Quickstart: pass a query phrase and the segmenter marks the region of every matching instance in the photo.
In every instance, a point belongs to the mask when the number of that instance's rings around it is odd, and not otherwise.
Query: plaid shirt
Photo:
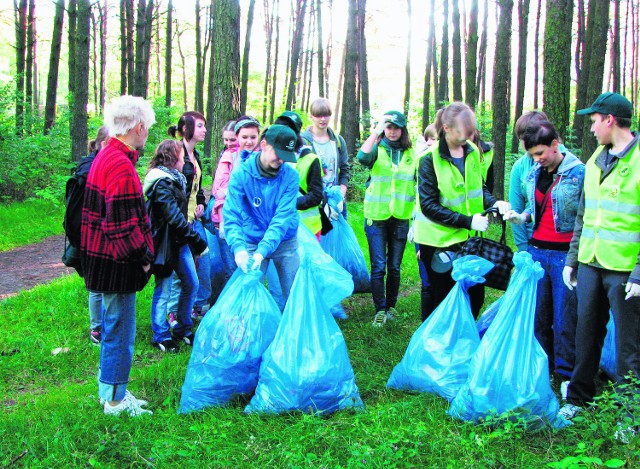
[[[86,286],[88,290],[99,292],[120,293],[140,291],[148,281],[148,275],[142,269],[143,265],[150,264],[153,260],[153,242],[139,177],[134,166],[138,158],[138,151],[132,150],[119,140],[112,138],[104,149],[98,153],[89,173],[85,190],[81,229],[81,247]]]

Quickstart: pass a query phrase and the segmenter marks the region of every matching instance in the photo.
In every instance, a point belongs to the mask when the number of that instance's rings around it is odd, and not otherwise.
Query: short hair
[[[559,141],[559,135],[554,125],[548,120],[543,121],[531,122],[529,126],[525,129],[521,139],[526,150],[528,150],[536,146],[541,145],[550,146],[554,140]]]
[[[88,146],[88,153],[96,152],[100,151],[102,142],[108,140],[109,136],[109,132],[107,127],[104,125],[100,127],[94,140],[89,141]]]
[[[423,136],[425,140],[429,139],[430,138],[437,139],[438,137],[435,124],[430,124],[425,128]]]
[[[127,95],[123,95],[114,99],[111,103],[105,106],[104,117],[104,125],[108,128],[110,137],[124,135],[133,129],[138,123],[143,123],[146,128],[150,128],[155,122],[155,115],[151,103],[141,97]]]
[[[153,157],[149,163],[149,169],[155,168],[159,166],[164,166],[170,169],[175,167],[178,160],[178,156],[182,148],[182,143],[171,139],[164,139],[157,147]]]
[[[547,115],[542,111],[537,110],[534,110],[523,113],[517,120],[514,126],[514,132],[519,140],[523,140],[523,135],[528,126],[535,123],[544,121],[548,121]]]
[[[619,127],[624,129],[628,129],[630,128],[632,123],[632,119],[630,118],[616,116],[612,115],[614,119],[615,124]],[[599,115],[601,120],[608,115],[600,113],[594,113]]]
[[[309,111],[312,116],[318,117],[331,116],[332,114],[331,106],[330,101],[326,98],[320,97],[322,98],[318,98],[311,103]]]
[[[171,126],[168,130],[168,134],[175,139],[177,135],[183,138],[187,141],[190,141],[193,137],[195,129],[195,124],[196,120],[202,120],[206,123],[205,117],[200,113],[196,111],[188,111],[183,113],[178,122],[177,126]],[[183,126],[186,129],[183,131]]]

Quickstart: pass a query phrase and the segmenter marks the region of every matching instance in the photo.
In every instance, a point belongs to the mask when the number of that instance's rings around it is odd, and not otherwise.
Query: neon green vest
[[[483,180],[478,150],[476,146],[468,142],[474,150],[466,156],[465,165],[465,178],[452,163],[440,157],[438,145],[434,145],[427,154],[431,154],[440,193],[440,204],[450,210],[470,216],[480,213],[484,210],[483,199]],[[420,206],[419,196],[416,194],[416,215],[413,226],[414,232],[414,241],[419,244],[423,244],[438,247],[445,247],[465,241],[469,238],[469,230],[445,225],[431,220],[422,213]]]
[[[595,163],[597,156],[604,150],[603,146],[599,147],[586,164],[584,187],[585,209],[583,220],[583,227],[579,243],[578,260],[583,263],[589,263],[595,260],[606,269],[617,271],[631,272],[637,263],[640,247],[640,149],[637,144],[624,158],[619,159],[615,167],[605,180],[601,182],[601,171]]]
[[[315,206],[305,210],[299,210],[298,212],[301,222],[314,234],[321,232],[322,224],[318,206]],[[307,179],[309,169],[315,160],[319,161],[319,157],[314,153],[310,153],[299,159],[296,163],[296,169],[299,174],[300,180],[300,188],[306,193],[308,192]]]
[[[397,166],[393,166],[388,150],[379,145],[377,158],[371,170],[370,183],[365,193],[364,202],[364,215],[366,219],[377,220],[386,220],[393,216],[398,219],[410,219],[415,198],[415,179],[417,164],[413,149],[409,149],[404,151]]]

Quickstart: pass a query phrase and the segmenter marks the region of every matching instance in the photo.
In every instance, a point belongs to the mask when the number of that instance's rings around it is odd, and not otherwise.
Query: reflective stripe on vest
[[[378,156],[372,168],[368,187],[365,193],[364,202],[364,217],[373,220],[386,220],[392,216],[398,219],[410,219],[415,199],[415,179],[417,164],[413,149],[404,150],[397,166],[393,166],[389,153],[385,147],[377,146]]]
[[[431,154],[440,193],[440,204],[450,210],[470,216],[484,211],[483,200],[483,178],[480,170],[479,153],[477,147],[469,142],[473,151],[466,156],[464,178],[455,165],[440,156],[438,145],[434,145],[427,154]],[[416,214],[413,226],[415,243],[438,247],[445,247],[465,241],[469,238],[469,230],[462,228],[457,228],[441,224],[430,219],[423,214],[421,210],[419,196],[417,192],[416,197]]]
[[[322,222],[318,206],[315,206],[308,209],[298,211],[302,223],[314,234],[320,232],[322,228]],[[296,169],[299,173],[301,190],[307,193],[308,191],[307,179],[309,170],[315,160],[319,161],[319,157],[314,153],[308,153],[303,157],[298,159],[296,163]]]
[[[637,263],[640,250],[640,149],[637,144],[625,157],[618,160],[615,167],[601,183],[602,170],[596,165],[597,156],[605,149],[601,145],[586,163],[584,187],[585,209],[583,220],[583,227],[579,243],[578,260],[583,263],[597,262],[606,269],[627,272],[632,271]]]

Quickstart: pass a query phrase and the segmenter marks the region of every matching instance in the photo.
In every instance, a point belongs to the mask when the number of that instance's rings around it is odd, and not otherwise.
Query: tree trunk
[[[93,99],[94,111],[97,115],[99,109],[98,98],[98,66],[99,62],[98,55],[98,42],[99,44],[98,32],[99,26],[95,15],[95,11],[91,8],[90,15],[91,36],[90,43],[90,62],[92,65],[90,69],[92,77],[92,83]]]
[[[467,45],[465,83],[465,101],[470,107],[474,108],[476,103],[476,84],[477,62],[478,30],[478,0],[473,0],[470,7],[469,16]]]
[[[126,25],[127,29],[127,81],[128,85],[127,92],[130,94],[134,94],[135,84],[135,15],[134,0],[126,0],[127,21]]]
[[[107,36],[108,0],[104,0],[104,5],[97,3],[100,19],[100,87],[99,106],[101,114],[104,109],[106,98],[106,72],[107,50]]]
[[[357,0],[358,13],[357,18],[357,26],[359,46],[358,47],[359,58],[358,67],[358,73],[360,89],[360,101],[361,115],[363,128],[369,129],[370,125],[370,98],[368,72],[367,55],[367,47],[365,31],[366,0]]]
[[[178,23],[176,21],[176,34],[178,47],[178,51],[181,59],[182,68],[182,77],[183,99],[183,108],[185,112],[188,110],[187,91],[186,66],[185,56],[182,50],[181,43],[181,39],[182,33],[179,29]]]
[[[493,163],[495,184],[493,193],[499,200],[504,198],[504,184],[506,141],[506,134],[509,123],[510,105],[510,92],[511,35],[513,0],[498,0],[497,4],[500,10],[496,42],[496,52],[493,76],[492,102],[493,114],[493,120],[492,139],[495,145]]]
[[[621,91],[620,84],[621,81],[620,76],[620,0],[613,0],[614,10],[614,22],[612,32],[612,38],[611,59],[612,65],[611,69],[612,73],[612,91],[618,93]]]
[[[72,157],[74,161],[79,161],[86,153],[88,137],[87,124],[88,120],[87,107],[88,102],[89,68],[90,19],[91,7],[90,0],[78,0],[77,7],[77,19],[75,35],[75,79],[73,107],[73,124],[71,128],[72,148]]]
[[[68,39],[69,44],[68,49],[69,58],[68,62],[68,102],[69,110],[73,110],[73,98],[75,91],[76,78],[75,75],[76,68],[75,63],[76,56],[75,51],[75,40],[77,17],[77,8],[78,0],[70,0],[68,14],[69,18]],[[71,118],[70,126],[72,125],[73,115],[71,113],[70,120]]]
[[[149,0],[145,13],[144,45],[145,43],[144,52],[144,65],[142,70],[144,87],[144,97],[146,98],[148,94],[149,74],[150,61],[152,41],[153,23],[154,0]],[[142,90],[142,85],[139,89]]]
[[[316,0],[316,13],[317,35],[317,44],[318,66],[317,70],[318,78],[319,96],[324,98],[325,94],[324,64],[323,38],[322,33],[322,17],[321,13],[322,7],[322,0]]]
[[[423,130],[430,124],[430,101],[431,91],[430,93],[431,80],[432,60],[434,52],[432,45],[435,29],[434,10],[435,0],[430,0],[429,5],[429,13],[427,43],[427,51],[425,69],[425,78],[423,92],[422,126],[421,129]]]
[[[246,110],[248,89],[249,61],[250,49],[250,42],[255,4],[255,0],[250,0],[247,16],[247,23],[244,47],[242,62],[241,83],[240,108],[240,114],[245,114]]]
[[[334,113],[334,128],[338,128],[339,118],[341,109],[342,101],[343,84],[345,75],[345,70],[347,51],[347,42],[345,41],[342,58],[338,84],[337,89],[337,95],[335,108]]]
[[[128,49],[127,48],[127,17],[126,0],[120,0],[120,94],[124,96],[127,92],[127,67],[128,63],[127,56]]]
[[[584,0],[577,0],[577,23],[576,42],[574,58],[574,62],[576,81],[580,82],[581,73],[581,69],[583,62],[583,56],[585,40],[585,23]]]
[[[443,6],[443,22],[442,29],[443,33],[442,40],[440,62],[440,69],[439,86],[437,91],[436,104],[437,107],[441,107],[445,103],[449,101],[448,82],[449,51],[448,26],[449,19],[448,10],[449,0],[445,0],[442,2]]]
[[[453,97],[454,101],[463,101],[462,90],[462,69],[461,48],[460,25],[460,14],[458,0],[453,0],[452,4],[453,4],[452,18],[453,24],[452,38],[453,48]]]
[[[144,60],[145,54],[145,50],[146,4],[146,0],[138,0],[136,28],[135,53],[135,71],[132,92],[134,96],[144,97],[146,93],[147,82],[143,82],[144,78],[144,70],[145,64]]]
[[[26,41],[27,19],[27,4],[26,0],[20,0],[20,2],[14,1],[15,17],[16,45],[16,96],[15,117],[16,135],[23,136],[24,120],[24,104],[25,72]]]
[[[276,29],[275,46],[274,63],[270,104],[269,122],[273,122],[274,118],[274,112],[276,98],[277,88],[277,78],[279,50],[280,34],[279,36],[280,28],[279,4],[279,0],[275,0],[274,9],[277,12],[275,21]]]
[[[484,0],[483,24],[478,57],[478,66],[476,82],[476,104],[480,101],[485,102],[485,79],[486,63],[487,41],[488,8],[488,1]]]
[[[226,122],[238,116],[240,112],[240,53],[239,49],[240,35],[240,8],[238,0],[217,0],[214,8],[213,42],[215,46],[212,50],[210,65],[208,108],[208,135],[211,139],[207,138],[205,142],[205,156],[212,155],[212,170],[216,167],[213,155],[219,151],[223,146],[221,131]],[[208,152],[206,145],[209,141],[209,145]],[[215,122],[217,127],[212,127]]]
[[[542,4],[542,0],[538,0],[537,4],[534,48],[534,109],[538,109],[539,89],[539,48],[540,42],[539,38],[540,28],[540,21]]]
[[[263,0],[264,14],[265,21],[264,26],[266,42],[266,65],[263,92],[262,115],[262,122],[266,122],[268,105],[268,97],[270,96],[271,74],[271,55],[273,35],[273,30],[274,14],[269,5],[269,0]]]
[[[202,44],[201,21],[201,10],[200,1],[196,0],[195,7],[195,41],[196,63],[195,90],[194,109],[200,112],[204,109],[204,64],[202,60]]]
[[[328,99],[330,98],[329,79],[332,60],[332,52],[333,46],[332,42],[333,24],[333,0],[329,0],[329,4],[328,8],[330,13],[329,29],[329,33],[327,43],[325,50],[324,71],[324,80],[325,92],[324,97]]]
[[[55,122],[56,112],[56,102],[58,82],[58,77],[64,19],[65,0],[57,0],[55,4],[55,12],[51,47],[49,65],[45,111],[44,134],[48,134]]]
[[[207,54],[213,53],[210,50],[212,45],[213,31],[213,20],[214,22],[213,14],[215,10],[215,0],[212,0],[207,8],[206,16],[208,20],[207,27],[205,28],[204,41],[202,56],[202,62],[201,69],[203,74],[202,81],[202,86],[204,90],[204,84],[208,82],[208,78],[205,74],[207,69],[206,65],[209,63],[210,65],[210,55]],[[209,57],[209,62],[207,61],[207,57]],[[204,99],[203,101],[203,110],[204,108]]]
[[[36,23],[35,0],[29,0],[27,23],[26,48],[26,57],[25,64],[26,68],[25,75],[25,99],[27,123],[28,132],[30,132],[32,126],[34,105],[33,94],[34,69],[36,60],[36,55],[35,51],[36,45]]]
[[[591,102],[587,103],[587,90],[590,72],[588,55],[593,49],[591,48],[593,33],[594,16],[596,13],[596,5],[599,0],[589,0],[587,18],[587,25],[585,29],[584,42],[581,53],[582,60],[580,64],[580,78],[577,83],[576,100],[576,110],[586,108]],[[573,135],[578,145],[583,139],[583,128],[585,120],[584,116],[575,114],[573,124]],[[597,50],[602,50],[602,46],[598,45]]]
[[[304,110],[308,109],[314,73],[314,42],[316,34],[315,32],[316,24],[315,9],[310,9],[309,13],[310,17],[311,27],[308,33],[307,48],[308,63],[305,63],[305,90],[303,93],[303,97],[300,109]]]
[[[172,99],[171,88],[172,84],[171,80],[172,76],[172,46],[173,34],[172,30],[173,16],[173,4],[172,0],[168,0],[167,21],[166,42],[165,61],[165,106],[170,108]]]
[[[155,48],[155,52],[156,78],[155,82],[156,88],[154,95],[158,97],[161,93],[161,85],[163,82],[161,73],[161,48],[160,19],[160,4],[156,3],[154,11],[153,16],[157,19],[154,24],[155,30],[153,37]]]
[[[291,110],[295,97],[296,83],[297,77],[298,63],[304,31],[304,19],[306,8],[307,0],[301,0],[297,3],[295,19],[296,17],[295,28],[292,40],[291,55],[289,74],[289,78],[287,95],[285,107],[287,110]]]
[[[304,109],[305,98],[307,91],[307,86],[309,71],[310,58],[311,40],[313,36],[313,15],[312,13],[313,1],[308,13],[309,18],[308,27],[306,30],[306,36],[303,40],[301,48],[301,55],[303,59],[299,64],[298,76],[302,86],[299,86],[298,93],[301,93],[299,101],[294,95],[294,101],[292,104],[292,108]]]
[[[405,115],[408,115],[409,109],[411,86],[411,45],[412,41],[411,14],[411,0],[407,0],[407,16],[408,20],[407,37],[407,49],[405,63],[405,91],[403,103],[403,111]]]
[[[516,99],[514,121],[522,114],[525,88],[527,55],[528,21],[530,0],[518,0],[518,23],[519,28],[518,56],[516,90]],[[511,146],[511,153],[517,155],[519,143],[516,133],[513,131]]]
[[[341,127],[341,134],[344,138],[351,158],[356,147],[356,143],[359,139],[359,115],[357,105],[357,99],[356,82],[351,78],[356,76],[358,60],[357,6],[357,0],[349,0],[349,8],[345,49],[345,64],[342,96]]]

